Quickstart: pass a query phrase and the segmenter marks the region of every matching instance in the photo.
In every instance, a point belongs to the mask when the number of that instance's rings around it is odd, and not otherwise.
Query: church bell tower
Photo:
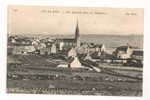
[[[75,31],[75,47],[79,48],[81,44],[80,42],[80,38],[79,31],[78,20],[77,23]]]

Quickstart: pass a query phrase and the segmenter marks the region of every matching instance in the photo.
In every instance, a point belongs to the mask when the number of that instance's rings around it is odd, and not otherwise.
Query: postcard
[[[7,92],[10,93],[44,94],[73,95],[88,95],[111,96],[142,96],[143,92],[143,54],[144,18],[144,8],[118,8],[96,7],[73,7],[51,6],[38,6],[8,5],[8,32],[7,55]]]

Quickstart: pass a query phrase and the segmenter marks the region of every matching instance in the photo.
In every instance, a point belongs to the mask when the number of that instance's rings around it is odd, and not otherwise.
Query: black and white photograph
[[[74,95],[87,95],[110,96],[130,96],[139,97],[143,96],[143,70],[144,66],[143,61],[143,55],[144,51],[143,47],[144,33],[144,8],[121,8],[99,7],[76,7],[54,6],[9,5],[7,8],[7,69],[7,93],[39,94]]]

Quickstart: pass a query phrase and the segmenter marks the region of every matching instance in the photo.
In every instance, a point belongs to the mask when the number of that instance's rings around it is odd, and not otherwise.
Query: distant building
[[[46,44],[44,43],[40,43],[38,47],[38,49],[41,49],[46,48]]]
[[[88,52],[84,59],[85,60],[92,60],[92,58]]]
[[[64,42],[60,42],[59,49],[61,51],[62,51],[64,46]]]
[[[13,36],[9,36],[8,39],[8,45],[11,46],[25,45],[31,45],[32,41],[31,43],[31,39],[23,37],[17,38],[19,37]]]
[[[38,44],[34,44],[32,45],[36,48],[35,49],[39,50],[45,48],[46,48],[46,44],[44,43],[36,43]]]
[[[50,55],[51,53],[51,52],[50,48],[43,48],[38,51],[40,51],[40,55]]]
[[[77,56],[75,57],[69,57],[67,61],[67,63],[63,63],[56,66],[58,67],[67,68],[86,68],[83,66],[82,65]]]
[[[94,46],[95,50],[94,52],[95,56],[99,57],[106,52],[106,49],[104,44],[100,44],[102,45],[96,45]]]
[[[75,57],[69,57],[67,61],[67,63],[63,63],[58,65],[57,67],[70,68],[86,68],[83,66],[82,65],[77,56]]]
[[[39,47],[40,42],[36,40],[33,40],[31,44],[35,47],[36,51],[37,49],[38,51]]]
[[[83,67],[80,62],[78,58],[79,57],[73,57],[73,58],[69,60],[69,67],[74,68],[83,68]]]
[[[102,52],[102,53],[99,51],[92,53],[91,56],[93,59],[105,59],[105,55],[104,57],[105,53]]]
[[[46,45],[40,45],[38,49],[35,50],[39,50],[40,54],[41,55],[45,55],[56,54],[58,51],[58,49],[55,43],[46,43]]]
[[[57,49],[55,44],[52,44],[51,48],[51,52],[52,54],[56,54],[57,53]]]
[[[87,54],[89,49],[88,48],[88,44],[87,43],[83,43],[80,47],[80,48],[77,49],[77,52],[80,54]]]
[[[75,31],[75,38],[66,38],[60,39],[56,39],[56,44],[60,45],[59,46],[59,50],[67,50],[73,47],[75,47],[79,48],[81,44],[80,41],[80,37],[79,32],[78,21],[77,24]]]
[[[59,50],[62,51],[63,50],[67,51],[69,49],[73,47],[75,47],[75,40],[71,38],[65,38],[63,39],[57,39],[56,42],[59,46]]]
[[[116,57],[122,59],[126,59],[131,58],[131,56],[133,51],[131,47],[129,46],[121,46],[119,47],[118,47],[114,53]]]
[[[77,56],[77,52],[76,52],[75,48],[71,48],[68,52],[68,57],[73,57]]]
[[[13,37],[11,40],[11,43],[16,43],[17,42]]]
[[[131,56],[133,59],[139,60],[143,61],[143,51],[139,50],[135,50],[135,52],[134,50]]]
[[[135,52],[134,50],[131,56],[131,59],[128,60],[127,63],[124,64],[128,66],[143,67],[143,51],[139,50],[135,50]]]
[[[98,52],[105,52],[106,50],[105,45],[103,44],[99,45],[96,45],[95,47],[95,51]]]
[[[34,52],[35,50],[34,46],[30,45],[31,46],[25,46],[26,53],[27,52]]]
[[[21,46],[17,45],[19,46],[13,46],[12,54],[26,54],[30,52],[34,52],[35,50],[34,46],[30,45],[19,45]]]

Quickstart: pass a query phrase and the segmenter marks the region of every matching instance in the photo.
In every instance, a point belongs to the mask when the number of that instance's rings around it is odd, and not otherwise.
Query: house
[[[86,44],[82,44],[81,47],[80,53],[82,49],[82,53],[88,53],[88,52],[92,53],[99,52],[98,56],[99,55],[100,57],[101,53],[107,52],[106,51],[106,49],[104,44],[98,45],[94,45],[93,43],[90,43]]]
[[[95,51],[95,45],[93,43],[89,43],[91,44],[88,44],[87,51],[90,53],[94,53]]]
[[[67,59],[67,63],[62,63],[57,66],[57,67],[68,68],[84,68],[84,65],[83,67],[77,56],[75,57],[70,57]]]
[[[50,48],[43,48],[38,51],[40,51],[40,55],[48,55],[52,52],[50,52]]]
[[[40,51],[40,55],[45,55],[56,54],[57,52],[57,48],[55,43],[52,43],[48,44],[39,46],[39,49],[36,49]]]
[[[143,67],[143,51],[139,50],[134,50],[132,54],[130,59],[127,60],[127,63],[123,64],[126,66],[126,65],[129,66],[142,67]]]
[[[35,50],[34,46],[30,45],[16,45],[18,46],[13,46],[13,49],[12,54],[27,54],[27,53],[35,51]]]
[[[134,60],[134,64],[138,66],[143,66],[143,51],[139,50],[135,50],[137,51],[133,51],[132,56],[131,54],[132,60],[133,62]]]
[[[69,65],[67,65],[71,68],[84,68],[81,64],[81,63],[78,58],[77,55],[76,57],[72,57],[72,59],[69,59],[68,63],[69,61]]]
[[[82,44],[78,49],[77,47],[77,52],[80,54],[86,54],[90,52],[92,52],[92,51],[87,43]],[[95,51],[94,48],[93,50]],[[92,47],[91,46],[91,48],[92,48]]]
[[[51,48],[51,52],[52,54],[56,54],[57,53],[57,49],[55,44],[52,44]]]
[[[73,57],[77,56],[77,53],[75,48],[71,48],[68,52],[68,57]]]
[[[143,51],[139,50],[135,50],[135,52],[134,50],[131,56],[133,59],[139,60],[143,61]]]
[[[11,40],[11,43],[16,43],[17,42],[13,37]]]
[[[75,47],[75,40],[71,38],[66,38],[62,39],[58,39],[57,38],[56,43],[59,47],[60,52],[62,50],[66,51],[71,48],[74,47]]]
[[[99,45],[95,45],[95,51],[98,52],[105,52],[106,50],[105,45],[103,44]]]
[[[39,43],[35,41],[35,42],[32,43],[32,45],[36,48],[34,49],[39,50],[45,48],[46,48],[46,44],[44,43]]]
[[[88,52],[84,59],[85,60],[92,60],[92,58]]]
[[[31,44],[35,47],[36,50],[39,50],[39,47],[40,41],[36,40],[33,40]]]
[[[60,42],[59,46],[59,50],[62,51],[64,47],[64,42]]]
[[[131,58],[131,56],[133,51],[131,47],[132,46],[121,46],[117,48],[116,49],[114,53],[115,57],[116,57],[120,59],[126,59]]]
[[[38,47],[39,50],[45,48],[46,48],[46,44],[44,43],[40,43]]]

